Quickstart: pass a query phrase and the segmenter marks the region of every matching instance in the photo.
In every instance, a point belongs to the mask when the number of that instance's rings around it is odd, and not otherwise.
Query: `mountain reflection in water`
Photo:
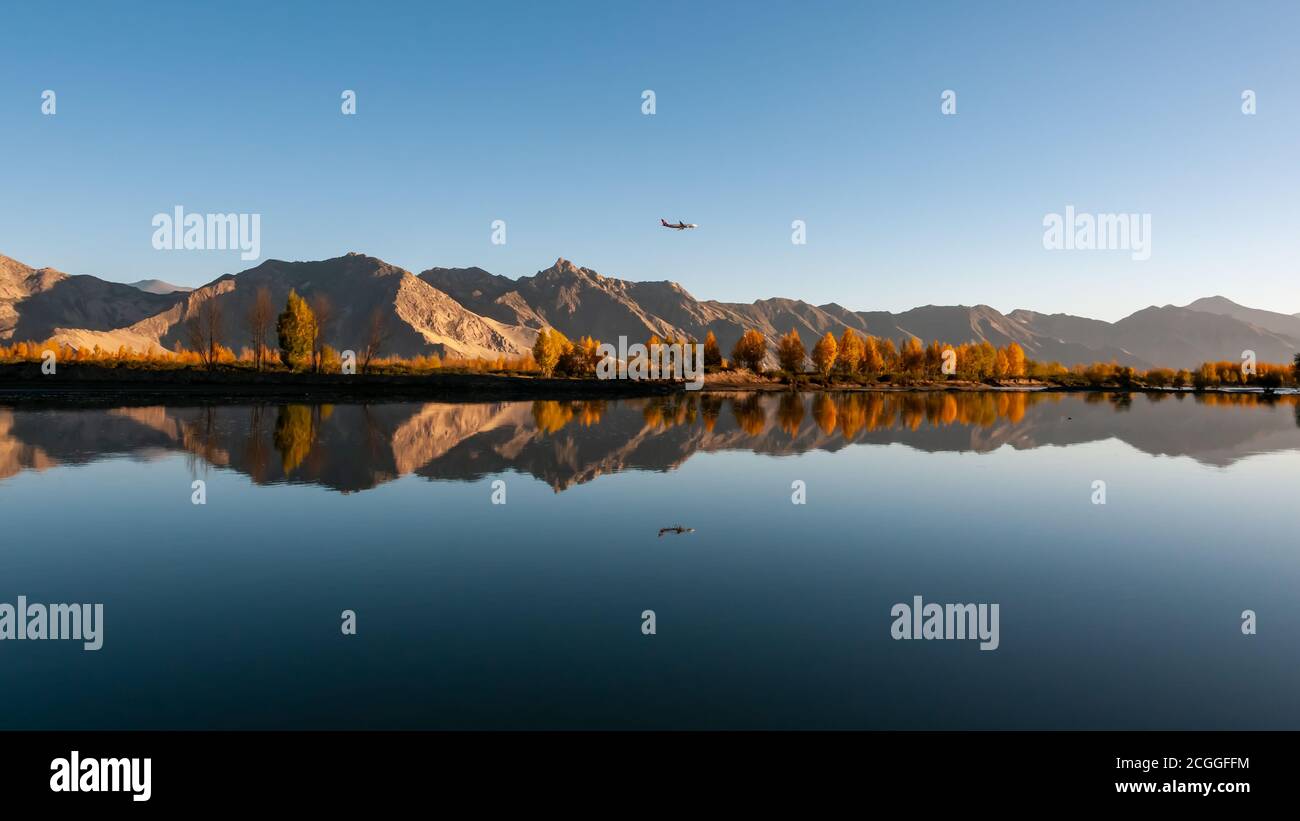
[[[606,474],[629,470],[672,471],[697,452],[736,450],[779,456],[865,445],[901,444],[922,451],[989,452],[1005,446],[1021,449],[1075,445],[1115,438],[1147,454],[1189,457],[1209,466],[1227,467],[1251,454],[1300,449],[1300,406],[1295,395],[1271,397],[1255,394],[1079,394],[999,392],[942,393],[686,394],[642,400],[426,403],[163,406],[86,409],[0,407],[0,480],[25,471],[88,463],[110,457],[153,458],[173,451],[188,454],[198,467],[230,468],[261,484],[302,483],[348,492],[368,489],[409,474],[437,480],[471,481],[508,470],[534,476],[559,491]]]

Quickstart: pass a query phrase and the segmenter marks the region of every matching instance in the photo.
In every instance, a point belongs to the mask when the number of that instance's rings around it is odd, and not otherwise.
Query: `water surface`
[[[0,601],[104,602],[104,649],[85,653],[77,642],[0,642],[1,728],[1300,728],[1300,619],[1296,505],[1300,460],[1296,396],[919,394],[701,395],[615,402],[127,407],[111,409],[0,406]],[[999,603],[1000,648],[983,653],[973,641],[893,641],[890,608],[919,594],[929,601]],[[340,611],[357,612],[358,635],[340,634]],[[1258,635],[1241,635],[1241,612],[1258,612]],[[641,634],[643,610],[656,611],[657,635]],[[195,479],[206,482],[207,505],[190,504]],[[695,532],[659,537],[658,529],[680,523]],[[791,504],[794,482],[805,484],[807,504]],[[1095,481],[1106,482],[1106,505],[1093,504]],[[492,504],[495,481],[504,481],[505,505]]]

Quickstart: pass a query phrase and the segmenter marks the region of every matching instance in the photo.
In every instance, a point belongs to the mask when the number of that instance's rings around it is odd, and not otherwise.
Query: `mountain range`
[[[373,316],[381,316],[387,332],[383,353],[406,356],[434,354],[447,358],[510,356],[529,351],[541,327],[555,327],[572,339],[585,334],[606,341],[647,339],[650,335],[701,338],[712,330],[725,354],[746,329],[757,329],[770,339],[796,328],[807,345],[828,331],[838,336],[847,328],[878,337],[936,339],[948,342],[987,341],[998,347],[1016,341],[1030,358],[1070,365],[1104,360],[1137,367],[1193,367],[1206,360],[1239,360],[1243,351],[1254,350],[1259,361],[1289,362],[1300,347],[1300,316],[1247,307],[1217,295],[1182,306],[1151,306],[1115,322],[1020,309],[1004,314],[989,306],[922,306],[905,312],[855,311],[834,303],[815,305],[792,298],[771,298],[745,304],[696,299],[677,282],[633,281],[606,276],[563,259],[536,274],[513,279],[478,268],[431,268],[417,274],[356,252],[311,263],[269,260],[240,273],[226,275],[191,291],[153,279],[128,285],[31,266],[0,255],[0,340],[55,340],[79,347],[169,349],[186,340],[185,323],[210,299],[220,305],[227,344],[236,349],[246,344],[244,319],[258,291],[266,287],[278,309],[291,289],[310,300],[329,304],[325,341],[341,350],[362,348]]]

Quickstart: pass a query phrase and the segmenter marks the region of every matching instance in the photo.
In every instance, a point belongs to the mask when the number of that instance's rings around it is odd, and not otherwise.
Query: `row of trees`
[[[589,336],[583,336],[576,343],[572,342],[558,330],[553,328],[544,328],[540,332],[532,350],[532,357],[538,368],[546,377],[558,374],[576,377],[593,376],[601,358],[597,352],[601,343]]]
[[[1108,386],[1129,387],[1175,388],[1259,387],[1270,389],[1296,385],[1300,380],[1300,353],[1291,364],[1259,363],[1251,367],[1239,362],[1226,361],[1206,362],[1194,369],[1155,368],[1144,370],[1112,363],[1094,363],[1067,369],[1058,365],[1044,377],[1098,387]]]
[[[986,341],[952,345],[935,340],[926,345],[918,337],[906,337],[897,347],[891,339],[858,334],[854,329],[845,329],[839,338],[828,332],[818,339],[809,355],[796,328],[777,339],[775,354],[781,369],[792,374],[804,373],[806,359],[811,359],[815,371],[825,378],[835,374],[872,377],[886,375],[937,379],[948,375],[971,380],[1026,377],[1029,363],[1022,348],[1014,342],[999,348]],[[751,329],[744,333],[733,348],[732,359],[738,365],[759,373],[767,351],[768,340],[759,332]]]
[[[826,378],[833,374],[938,379],[948,376],[969,381],[1029,378],[1053,381],[1083,381],[1093,385],[1135,385],[1153,387],[1184,387],[1253,386],[1273,388],[1300,383],[1300,352],[1290,364],[1259,363],[1251,367],[1232,361],[1205,362],[1196,370],[1155,368],[1144,371],[1112,362],[1077,365],[1072,369],[1055,362],[1041,363],[1029,359],[1015,341],[999,348],[986,341],[954,345],[934,340],[925,346],[919,338],[909,337],[896,346],[891,339],[860,335],[852,329],[846,329],[838,339],[830,331],[818,339],[809,356],[796,328],[777,339],[775,354],[781,370],[794,374],[804,373],[806,359],[811,359],[815,372]],[[732,359],[738,365],[760,373],[767,351],[767,339],[756,330],[747,330],[733,348]]]
[[[1159,368],[1151,369],[1142,374],[1141,381],[1153,387],[1184,387],[1191,386],[1199,388],[1227,386],[1249,386],[1275,388],[1293,384],[1300,378],[1300,354],[1296,354],[1295,362],[1289,364],[1259,363],[1250,369],[1240,362],[1219,361],[1203,363],[1194,371]]]
[[[1242,362],[1204,362],[1192,376],[1192,384],[1197,387],[1236,386],[1257,386],[1269,388],[1275,388],[1300,381],[1300,353],[1297,352],[1291,364],[1259,363],[1248,369]]]
[[[603,357],[599,352],[600,342],[586,334],[576,342],[571,341],[557,329],[548,327],[541,330],[532,350],[532,358],[545,376],[560,375],[574,377],[592,376]],[[721,366],[723,362],[714,333],[709,332],[704,343],[704,367]],[[694,339],[651,335],[645,344],[648,357],[656,345],[667,346],[680,345],[684,347],[698,344]]]
[[[897,347],[892,340],[860,335],[852,329],[846,329],[839,339],[828,331],[815,345],[810,357],[816,371],[826,378],[833,374],[869,376],[893,375],[939,378],[945,375],[944,364],[949,361],[952,375],[973,380],[993,378],[1018,378],[1026,376],[1029,363],[1021,347],[1013,342],[999,349],[987,342],[950,345],[935,341],[926,346],[916,337],[908,337]],[[574,343],[553,327],[541,331],[532,354],[543,373],[579,376],[591,374],[601,359],[597,352],[600,343],[587,335]],[[749,329],[738,339],[731,352],[731,363],[760,374],[768,351],[768,340],[760,331]],[[808,354],[796,328],[777,339],[775,353],[781,369],[792,374],[804,373]],[[704,367],[713,369],[726,367],[715,334],[709,330],[703,344]],[[651,336],[645,345],[695,345],[695,339]]]

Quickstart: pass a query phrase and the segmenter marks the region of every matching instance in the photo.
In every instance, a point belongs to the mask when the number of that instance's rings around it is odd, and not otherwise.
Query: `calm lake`
[[[984,393],[702,395],[604,402],[159,406],[104,409],[0,405],[0,602],[103,603],[103,648],[86,652],[79,641],[0,641],[0,728],[1174,728],[1300,728],[1300,419],[1296,397]],[[934,603],[997,603],[999,646],[982,651],[977,640],[894,640],[892,608],[917,596]],[[1257,613],[1257,635],[1243,635],[1243,610]],[[356,635],[342,634],[342,611],[355,611]],[[643,611],[654,610],[655,634],[643,634]],[[206,504],[193,504],[195,480],[205,482]],[[658,534],[678,524],[694,532]]]

